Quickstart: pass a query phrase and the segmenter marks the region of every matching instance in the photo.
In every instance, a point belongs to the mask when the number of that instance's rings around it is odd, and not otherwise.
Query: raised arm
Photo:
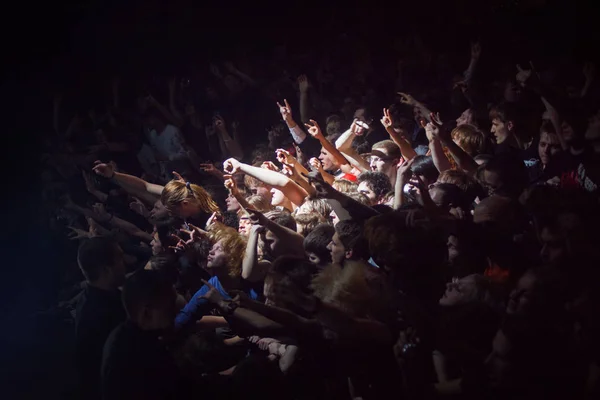
[[[384,127],[392,140],[398,145],[401,151],[402,156],[405,161],[408,161],[412,159],[417,155],[410,143],[407,139],[393,128],[393,121],[389,109],[385,108],[383,110],[383,116],[381,122]]]
[[[100,203],[96,203],[94,206],[94,212],[98,220],[120,230],[125,233],[138,238],[148,243],[150,243],[153,239],[151,234],[140,229],[135,225],[127,221],[110,214],[104,209],[104,205]]]
[[[256,82],[248,75],[236,68],[234,64],[230,62],[225,62],[225,67],[229,72],[237,77],[250,86],[257,86]]]
[[[246,250],[244,256],[242,267],[242,278],[252,282],[260,281],[266,276],[266,269],[270,266],[270,262],[260,262],[258,259],[257,249],[258,239],[261,233],[264,232],[264,227],[260,225],[252,225],[248,238]]]
[[[404,187],[408,184],[413,173],[412,172],[411,167],[414,162],[414,158],[398,167],[398,171],[396,176],[396,180],[394,194],[394,203],[393,207],[396,211],[408,203],[404,191]]]
[[[179,127],[182,125],[182,121],[178,120],[172,113],[157,100],[151,95],[147,98],[149,104],[154,107],[162,114],[164,118],[172,124],[177,127]]]
[[[297,80],[299,88],[300,96],[300,111],[301,121],[304,123],[309,122],[310,118],[311,108],[310,110],[309,91],[309,83],[308,79],[306,75],[300,75]]]
[[[248,210],[250,213],[250,218],[253,224],[262,226],[269,231],[279,239],[281,243],[281,247],[286,249],[286,253],[290,255],[301,256],[305,256],[304,247],[304,237],[296,232],[286,227],[280,225],[264,216],[264,214],[254,210]]]
[[[296,143],[299,144],[303,143],[307,136],[303,129],[296,123],[292,116],[292,111],[291,107],[287,101],[287,99],[284,99],[284,105],[282,105],[277,101],[277,105],[282,118],[288,127],[293,138]]]
[[[364,128],[359,125],[356,119],[352,123],[351,127],[338,138],[335,143],[335,147],[341,152],[350,163],[350,164],[358,169],[362,172],[369,171],[370,167],[369,163],[363,158],[358,153],[352,146],[352,143],[356,137],[364,133]]]
[[[214,121],[214,125],[216,130],[219,135],[219,138],[223,143],[228,153],[233,157],[237,159],[243,159],[243,151],[240,145],[236,140],[231,137],[227,130],[225,122],[221,116],[217,116]]]
[[[99,161],[96,161],[92,171],[99,175],[111,179],[122,187],[127,190],[145,192],[149,193],[153,195],[160,196],[164,188],[163,186],[150,183],[131,175],[116,172],[110,164],[103,163]]]
[[[292,180],[286,176],[280,173],[262,168],[251,166],[240,162],[234,158],[230,158],[224,162],[224,171],[229,174],[233,174],[240,171],[261,181],[268,185],[276,188],[282,191],[287,198],[294,204],[301,205],[308,194],[305,190]]]
[[[308,129],[309,134],[320,142],[323,147],[335,158],[340,165],[350,164],[340,151],[324,136],[317,122],[311,119],[309,123],[304,124]]]

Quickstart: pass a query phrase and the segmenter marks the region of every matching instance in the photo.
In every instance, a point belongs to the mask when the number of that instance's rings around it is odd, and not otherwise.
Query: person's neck
[[[392,168],[388,173],[387,175],[393,188],[395,187],[397,176],[397,170],[396,168]]]

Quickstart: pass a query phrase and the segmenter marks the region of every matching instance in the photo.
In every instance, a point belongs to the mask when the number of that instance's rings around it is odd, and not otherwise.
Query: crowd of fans
[[[54,98],[54,135],[45,142],[44,205],[54,233],[73,239],[64,246],[75,268],[65,267],[66,307],[72,309],[76,324],[78,387],[81,398],[130,399],[172,399],[179,395],[224,398],[358,399],[458,397],[463,398],[597,398],[600,394],[600,349],[593,338],[600,334],[599,307],[598,186],[600,182],[600,100],[593,64],[566,70],[556,65],[518,65],[505,75],[480,70],[487,48],[473,42],[464,74],[452,69],[447,55],[434,56],[418,38],[398,44],[408,56],[383,69],[366,48],[354,48],[355,59],[332,52],[311,59],[279,46],[269,58],[211,64],[200,80],[179,77],[155,81],[137,92],[125,82],[112,81],[110,105],[67,113],[65,104],[77,99]],[[293,76],[293,64],[313,66]]]

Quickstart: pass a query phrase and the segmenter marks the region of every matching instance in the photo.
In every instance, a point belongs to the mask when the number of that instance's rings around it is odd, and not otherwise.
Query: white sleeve
[[[292,136],[294,140],[297,144],[300,144],[306,139],[307,135],[298,124],[293,127],[289,129]]]

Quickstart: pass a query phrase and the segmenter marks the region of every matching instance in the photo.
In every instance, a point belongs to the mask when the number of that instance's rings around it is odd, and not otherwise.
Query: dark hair
[[[304,239],[304,247],[305,251],[315,253],[323,263],[331,261],[331,257],[330,252],[327,248],[335,232],[335,229],[331,224],[323,223],[314,228]]]
[[[450,183],[437,183],[430,189],[435,189],[440,190],[444,193],[443,198],[444,204],[438,204],[438,206],[445,207],[460,207],[467,212],[471,207],[471,203],[473,199],[469,199],[463,190],[458,186],[454,184]]]
[[[352,250],[353,254],[352,259],[368,259],[369,257],[368,245],[363,235],[363,224],[353,220],[344,220],[335,225],[335,230],[338,235],[340,240],[347,251]]]
[[[317,270],[315,266],[302,257],[286,256],[281,256],[274,261],[272,266],[264,281],[271,284],[271,293],[267,294],[272,305],[288,309],[301,316],[308,317],[306,311],[296,305],[297,303],[295,294],[299,292],[307,294],[311,293],[310,285]]]
[[[164,219],[156,220],[155,225],[157,234],[163,248],[164,250],[169,249],[170,246],[176,246],[177,240],[170,235],[179,233],[177,226],[178,220],[174,218],[169,217]]]
[[[512,122],[517,127],[521,121],[521,116],[517,107],[511,103],[505,102],[496,105],[491,108],[489,114],[490,120],[497,119],[504,123]]]
[[[122,292],[122,298],[123,304],[128,316],[131,318],[137,314],[142,307],[147,306],[155,306],[161,303],[169,294],[173,292],[173,287],[171,283],[164,279],[164,277],[159,271],[149,270],[138,270],[126,279]]]
[[[115,264],[120,256],[118,252],[118,243],[111,239],[106,237],[93,237],[82,242],[78,249],[77,259],[79,267],[87,281],[93,282],[99,279],[104,271]]]
[[[439,176],[439,172],[435,166],[432,157],[421,155],[417,155],[414,159],[413,163],[411,167],[412,172],[416,175],[421,175],[431,182],[435,182]]]
[[[378,200],[385,196],[388,192],[392,190],[391,184],[389,178],[385,174],[381,172],[368,171],[364,172],[358,176],[358,183],[366,182],[369,187],[375,194]]]
[[[317,272],[316,268],[303,257],[290,256],[286,255],[287,256],[281,256],[274,260],[268,274],[272,276],[275,274],[279,276],[286,276],[298,287],[304,291],[308,290],[314,274]]]
[[[496,189],[496,193],[511,196],[519,196],[528,184],[528,177],[525,165],[519,155],[511,152],[496,155],[486,164],[482,167],[484,171],[495,172],[498,176],[501,182],[501,186]]]

